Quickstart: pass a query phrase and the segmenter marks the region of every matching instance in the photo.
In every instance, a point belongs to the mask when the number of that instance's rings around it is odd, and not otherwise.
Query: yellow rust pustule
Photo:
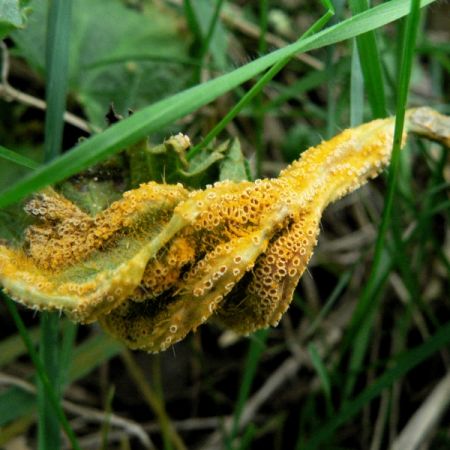
[[[356,189],[379,173],[389,163],[393,140],[394,118],[376,120],[349,130],[304,152],[300,159],[285,169],[277,179],[238,182],[221,181],[203,190],[189,191],[182,186],[150,182],[125,193],[122,198],[94,217],[89,216],[66,199],[50,189],[36,195],[25,208],[40,221],[27,229],[23,248],[0,247],[0,282],[14,299],[32,308],[62,310],[75,320],[86,323],[99,320],[103,327],[130,347],[155,352],[166,349],[210,318],[242,334],[277,324],[290,304],[294,290],[310,259],[317,240],[321,215],[327,205]],[[418,108],[407,112],[406,129],[449,145],[450,119],[427,108]]]

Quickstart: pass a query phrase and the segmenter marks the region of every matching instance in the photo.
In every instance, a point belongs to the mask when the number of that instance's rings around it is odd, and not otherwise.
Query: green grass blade
[[[105,413],[107,416],[107,420],[103,423],[101,433],[102,438],[101,441],[101,445],[100,450],[108,450],[109,444],[108,436],[110,432],[111,425],[110,420],[112,412],[112,404],[115,392],[115,386],[110,386],[107,393],[105,405]]]
[[[391,216],[399,169],[400,159],[400,149],[404,125],[404,120],[412,63],[415,49],[414,45],[420,17],[419,1],[412,0],[411,12],[408,17],[403,40],[403,53],[399,78],[398,98],[396,112],[396,118],[392,156],[388,174],[388,190],[376,242],[373,262],[370,275],[361,296],[351,321],[349,331],[344,342],[343,349],[347,348],[353,343],[352,355],[350,364],[352,371],[357,371],[361,364],[368,345],[370,332],[375,310],[378,304],[370,293],[379,292],[378,279],[378,274],[383,265],[382,257],[385,250],[385,243]],[[346,394],[350,394],[351,390],[347,384]]]
[[[333,290],[325,302],[319,313],[312,322],[307,330],[306,335],[308,336],[312,336],[333,307],[343,291],[348,285],[350,281],[352,274],[353,270],[351,270],[341,274],[337,283]]]
[[[414,52],[414,47],[413,43],[416,37],[416,30],[420,19],[417,0],[413,0],[413,6],[411,14],[409,15],[404,38],[404,48],[403,61],[399,78],[399,91],[396,112],[396,123],[394,133],[394,143],[388,178],[388,191],[376,243],[373,267],[374,272],[380,264],[381,257],[384,247],[392,209],[400,160],[400,147],[404,125],[404,116],[406,107],[409,83]],[[369,306],[359,304],[355,316],[355,321],[363,318],[367,311],[362,307]],[[369,286],[375,278],[371,276],[368,283]]]
[[[59,358],[60,372],[60,382],[63,387],[68,381],[71,365],[73,361],[74,354],[73,354],[76,337],[77,334],[78,324],[75,323],[69,320],[64,320],[62,327],[62,338],[60,354]]]
[[[14,302],[2,293],[1,295],[4,300],[13,319],[26,346],[31,359],[36,369],[39,378],[45,390],[48,401],[51,403],[54,413],[66,434],[74,450],[80,450],[74,433],[61,407],[59,400],[47,375],[46,370],[42,362],[34,348],[25,325],[21,319]]]
[[[194,9],[192,5],[191,0],[183,0],[184,15],[190,30],[195,37],[198,42],[203,42],[203,37]]]
[[[336,77],[330,77],[326,85],[326,126],[325,137],[330,138],[337,132],[339,128],[336,120],[338,115],[337,112]],[[329,74],[333,65],[335,51],[335,46],[330,46],[326,48],[325,57],[325,69]],[[342,15],[344,4],[344,0],[335,0],[334,3],[336,7],[336,17],[333,18],[333,23],[338,23]]]
[[[21,155],[2,146],[0,146],[0,158],[10,161],[18,165],[31,169],[37,169],[40,165],[40,164],[28,158]]]
[[[54,313],[43,312],[40,316],[41,339],[40,340],[40,355],[48,382],[51,383],[55,397],[59,398],[61,394],[60,383],[59,350],[59,343],[58,316]],[[61,448],[59,423],[53,403],[48,396],[48,388],[42,378],[40,376],[38,386],[38,449],[45,450],[49,448],[56,449]],[[36,370],[39,372],[40,368],[36,366]]]
[[[372,321],[370,316],[361,326],[357,333],[357,339],[354,343],[347,370],[346,371],[348,375],[345,380],[345,383],[342,390],[343,403],[345,404],[352,395],[354,389],[359,375],[362,370],[363,364],[370,341]],[[367,295],[360,298],[363,299],[370,298],[374,303],[378,303],[380,299],[382,291],[382,286],[380,286],[380,290],[372,289],[372,296]],[[383,284],[384,284],[388,274],[386,274],[386,278],[381,279]]]
[[[267,102],[263,108],[263,113],[274,110],[275,111],[287,101],[326,83],[333,76],[339,77],[348,71],[348,64],[345,59],[338,62],[331,67],[329,72],[326,69],[322,70],[312,71],[307,73],[292,84],[287,86],[281,85],[276,86],[279,90],[279,94],[274,99]]]
[[[234,440],[239,430],[239,422],[246,402],[250,394],[251,387],[253,382],[260,359],[266,347],[266,342],[269,332],[268,328],[257,332],[252,335],[249,349],[244,367],[243,377],[241,383],[233,417],[232,429],[229,438],[230,445]]]
[[[394,150],[397,154],[396,157],[398,160],[400,153],[400,147],[404,125],[405,111],[407,103],[409,85],[410,81],[413,62],[415,51],[415,45],[417,36],[417,32],[420,24],[420,0],[411,0],[411,12],[407,17],[406,28],[403,43],[403,51],[401,69],[400,67],[398,96],[396,112],[396,128],[394,134]],[[391,175],[390,181],[395,175],[395,173]]]
[[[376,41],[375,33],[373,31],[362,34],[356,38],[362,71],[369,102],[372,110],[372,115],[376,118],[381,117],[385,117],[387,113],[385,98],[383,76],[382,71],[382,67]],[[369,9],[369,0],[350,0],[350,7],[353,14],[358,14]]]
[[[333,413],[333,409],[331,397],[331,381],[324,363],[317,350],[314,344],[311,342],[308,346],[308,350],[313,366],[316,371],[321,383],[324,393],[326,401],[328,415],[331,415]]]
[[[47,27],[46,58],[46,98],[47,106],[45,124],[45,160],[49,161],[56,157],[61,151],[61,146],[64,122],[63,118],[66,102],[66,94],[68,82],[69,47],[70,27],[72,0],[67,0],[63,1],[55,1],[49,2],[49,7]]]
[[[205,56],[209,49],[212,38],[216,29],[217,24],[219,19],[224,0],[217,0],[214,11],[213,16],[210,22],[206,36],[203,42],[200,56],[203,61]]]
[[[66,94],[68,82],[69,47],[72,0],[49,2],[48,9],[46,44],[46,99],[47,107],[45,121],[45,161],[50,161],[61,153],[64,122],[63,118],[66,102]],[[41,316],[41,331],[40,354],[49,380],[57,397],[61,396],[61,366],[59,334],[59,317],[57,313],[43,312]],[[42,450],[61,448],[61,439],[58,418],[52,401],[48,398],[47,389],[42,379],[38,384],[38,448]]]
[[[201,43],[200,50],[198,56],[198,63],[196,67],[196,71],[193,79],[200,83],[201,77],[201,72],[203,68],[205,59],[206,56],[210,47],[211,41],[214,35],[218,21],[220,16],[220,12],[222,8],[224,0],[217,0],[214,10],[213,15],[210,21],[205,37],[203,38],[195,13],[190,2],[186,2],[188,6],[186,10],[187,12],[188,21],[192,21],[191,15],[193,15],[194,19],[193,25],[190,27],[195,30],[197,26],[199,28],[194,32],[197,34],[197,38]]]
[[[259,20],[260,34],[258,42],[258,51],[262,54],[267,51],[267,43],[266,36],[268,27],[269,4],[268,0],[260,0],[259,9]]]
[[[242,438],[239,444],[238,450],[246,450],[251,447],[250,446],[255,435],[257,431],[257,428],[255,424],[249,424],[249,425],[246,429]]]
[[[353,417],[366,405],[373,399],[380,395],[384,390],[400,379],[412,369],[424,361],[436,352],[450,344],[450,323],[442,327],[430,338],[425,342],[419,346],[398,357],[394,366],[388,370],[353,400],[343,407],[341,411],[316,431],[314,435],[305,447],[308,450],[312,450],[318,448],[327,448],[319,445],[331,438],[339,426],[347,422]]]
[[[364,118],[364,85],[360,59],[357,49],[357,45],[355,41],[353,45],[351,69],[351,81],[350,104],[350,123],[351,127],[355,127],[363,122]]]
[[[0,207],[4,207],[45,186],[62,180],[102,160],[108,156],[129,146],[141,139],[206,104],[258,74],[284,58],[290,57],[294,54],[324,47],[359,35],[390,23],[406,15],[409,9],[409,0],[393,0],[377,6],[315,34],[255,60],[231,72],[158,102],[137,112],[130,117],[113,125],[105,131],[84,141],[73,149],[34,172],[3,192],[0,197]],[[421,6],[425,6],[437,0],[422,0]]]
[[[256,151],[255,166],[255,172],[256,178],[260,178],[262,175],[262,165],[265,153],[264,138],[264,114],[262,106],[263,106],[263,96],[261,91],[260,95],[257,95],[253,103],[253,108],[255,127],[255,147]],[[267,52],[267,43],[266,36],[268,28],[268,21],[269,7],[268,0],[261,0],[259,7],[259,22],[260,32],[258,42],[258,48],[259,54],[263,54]]]

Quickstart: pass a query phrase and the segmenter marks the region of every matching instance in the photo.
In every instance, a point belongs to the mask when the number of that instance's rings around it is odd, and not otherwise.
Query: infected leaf
[[[122,198],[94,217],[89,216],[68,200],[50,189],[38,194],[26,207],[27,212],[37,218],[41,223],[28,227],[22,249],[0,245],[0,282],[14,299],[32,308],[62,310],[75,320],[86,323],[98,320],[106,330],[130,347],[155,352],[167,349],[210,318],[241,334],[276,325],[290,304],[294,290],[307,265],[317,241],[321,216],[325,207],[378,175],[389,162],[394,132],[394,118],[376,120],[349,130],[304,152],[299,160],[287,167],[278,178],[249,181],[221,181],[203,190],[190,191],[181,185],[145,183],[136,189],[125,192]],[[450,146],[450,119],[427,108],[420,108],[407,112],[407,129]]]

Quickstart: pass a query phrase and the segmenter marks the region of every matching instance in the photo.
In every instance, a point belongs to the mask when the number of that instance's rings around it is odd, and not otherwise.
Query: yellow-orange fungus
[[[345,132],[304,152],[301,158],[281,172],[279,178],[237,182],[221,181],[203,190],[190,191],[181,185],[172,185],[149,182],[123,194],[122,198],[94,217],[89,216],[68,200],[50,189],[37,194],[26,206],[26,211],[36,217],[38,223],[27,228],[22,248],[0,245],[0,282],[10,297],[34,309],[63,310],[74,320],[85,323],[99,320],[103,327],[130,347],[155,352],[163,350],[180,340],[211,317],[238,333],[246,334],[255,330],[277,324],[291,302],[294,290],[307,265],[317,241],[322,212],[327,205],[354,190],[378,174],[389,163],[393,140],[394,118],[376,120]],[[419,108],[407,112],[407,129],[450,146],[450,119],[427,108]]]

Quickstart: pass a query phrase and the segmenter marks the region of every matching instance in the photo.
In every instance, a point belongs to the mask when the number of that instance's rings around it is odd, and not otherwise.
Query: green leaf
[[[191,159],[189,161],[189,166],[187,171],[179,171],[184,178],[184,182],[191,186],[196,187],[204,186],[207,182],[211,183],[217,179],[217,162],[223,160],[224,156],[229,150],[229,140],[216,146],[209,146],[201,151]]]
[[[20,244],[23,240],[23,233],[26,228],[33,223],[33,219],[28,215],[27,215],[23,209],[22,204],[16,204],[0,210],[0,239],[4,239],[11,244]]]
[[[125,190],[130,189],[128,173],[128,164],[123,155],[114,155],[103,162],[58,185],[57,190],[68,199],[73,202],[84,211],[93,216],[107,208],[112,203],[120,198]]]
[[[220,165],[220,180],[233,180],[238,181],[247,180],[247,174],[245,164],[245,159],[241,149],[240,143],[237,139],[233,139],[230,144],[224,159],[223,160]]]
[[[151,180],[161,182],[171,182],[180,181],[177,177],[180,170],[188,168],[188,163],[185,158],[186,149],[190,146],[189,139],[185,136],[180,134],[171,137],[159,145],[153,146],[149,145],[147,140],[139,142],[133,146],[127,151],[130,161],[130,174],[132,187],[136,187],[143,183]]]
[[[122,192],[115,183],[114,180],[100,180],[81,178],[82,179],[63,183],[59,190],[63,195],[89,214],[93,216],[107,208],[110,204],[121,197]]]
[[[229,149],[229,143],[227,142],[216,147],[212,146],[204,149],[188,162],[186,158],[186,152],[190,144],[189,140],[185,135],[179,134],[168,139],[163,144],[155,146],[149,146],[146,140],[131,147],[127,152],[130,163],[130,169],[131,187],[136,187],[151,180],[161,182],[174,183],[181,182],[190,187],[198,188],[217,179],[217,162],[223,159],[225,154]]]
[[[0,23],[10,24],[11,26],[18,27],[22,25],[22,19],[20,9],[19,0],[3,0],[0,4]]]
[[[127,115],[129,110],[138,109],[186,87],[191,74],[180,62],[185,63],[188,57],[189,36],[181,36],[178,24],[179,19],[172,11],[148,2],[142,14],[124,6],[120,0],[111,0],[106,3],[101,0],[74,0],[70,49],[69,90],[84,107],[89,120],[92,124],[103,128],[105,124],[104,117],[111,102],[119,114]],[[34,0],[30,3],[33,13],[26,29],[16,32],[12,36],[21,55],[43,76],[45,69],[45,28],[47,0]]]
[[[10,32],[16,28],[24,27],[23,26],[25,22],[24,17],[24,12],[20,0],[2,0],[0,3],[0,40],[7,36]]]

